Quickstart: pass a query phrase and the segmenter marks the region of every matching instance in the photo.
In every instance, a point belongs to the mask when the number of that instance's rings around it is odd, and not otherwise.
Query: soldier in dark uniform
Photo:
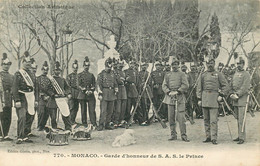
[[[42,74],[41,75],[37,77],[37,94],[36,99],[38,102],[38,120],[37,127],[38,131],[42,131],[44,128],[46,124],[49,117],[51,118],[51,124],[52,128],[57,128],[56,116],[57,112],[53,111],[50,109],[51,105],[51,98],[54,98],[55,92],[53,91],[55,91],[53,87],[49,77],[47,76],[49,71],[49,67],[47,61],[45,61],[41,69],[42,70]]]
[[[141,71],[139,73],[139,81],[138,85],[139,93],[142,93],[142,91],[145,90],[142,96],[141,97],[141,107],[142,121],[141,125],[143,126],[147,126],[148,124],[148,115],[150,108],[150,103],[151,105],[149,98],[153,98],[152,90],[151,89],[152,81],[151,77],[148,78],[149,74],[149,71],[148,73],[147,69],[149,65],[146,63],[142,63],[141,66]],[[145,89],[144,89],[144,85],[147,79],[149,79],[148,80]]]
[[[195,111],[196,115],[197,119],[198,118],[202,117],[202,112],[201,108],[197,105],[198,101],[196,94],[196,90],[195,86],[198,75],[196,65],[193,63],[190,64],[190,69],[191,71],[187,73],[188,77],[189,87],[188,91],[188,95],[190,96],[187,102],[187,109],[190,117],[193,121],[193,111]]]
[[[98,74],[97,82],[98,86],[98,93],[100,97],[99,98],[101,101],[101,109],[99,123],[98,131],[104,130],[102,129],[104,128],[110,130],[114,128],[108,124],[111,122],[111,117],[113,113],[114,107],[114,102],[117,98],[116,95],[118,92],[118,87],[116,75],[112,69],[112,64],[113,62],[111,58],[108,58],[105,62],[105,70],[101,71],[102,72]]]
[[[164,75],[163,67],[161,63],[162,62],[157,61],[155,64],[156,70],[151,72],[152,85],[153,95],[153,102],[156,110],[160,111],[159,112],[160,117],[162,117],[162,119],[167,119],[168,116],[166,111],[165,104],[162,103],[162,102],[164,98],[164,93],[162,89],[162,85],[164,77],[165,73]],[[161,104],[161,106],[160,110],[158,110],[160,106]]]
[[[97,127],[96,120],[96,114],[95,110],[96,104],[96,100],[94,94],[96,83],[95,76],[91,73],[89,71],[90,64],[89,59],[86,55],[84,62],[83,63],[84,71],[83,71],[78,75],[79,81],[79,90],[80,88],[79,94],[77,99],[79,100],[81,107],[81,115],[82,123],[85,125],[87,125],[87,105],[88,103],[88,108],[91,124],[96,127]]]
[[[199,101],[198,104],[203,106],[202,107],[204,118],[204,123],[206,135],[206,139],[203,143],[212,142],[215,146],[217,143],[218,123],[218,109],[219,105],[218,101],[222,101],[221,97],[228,93],[230,89],[229,85],[228,85],[227,81],[222,73],[215,71],[214,66],[215,68],[215,60],[210,58],[207,62],[207,71],[204,72],[199,79],[196,93]]]
[[[12,117],[12,98],[11,89],[13,81],[13,74],[12,76],[9,72],[10,67],[12,63],[7,57],[7,53],[3,53],[3,56],[1,66],[2,66],[2,70],[0,73],[1,81],[2,91],[1,97],[2,103],[3,112],[0,111],[0,116],[3,129],[0,133],[1,137],[0,135],[1,140],[6,141],[12,141],[12,140],[8,135],[11,123]],[[3,132],[4,135],[2,135],[2,132]]]
[[[123,61],[119,61],[117,65],[117,67],[114,71],[116,75],[118,87],[117,99],[115,103],[114,118],[115,127],[123,127],[124,125],[124,120],[123,122],[125,115],[126,109],[127,97],[125,83],[125,74],[122,70],[124,66],[124,62]]]
[[[133,59],[131,62],[130,60],[129,68],[125,70],[124,70],[126,77],[126,82],[127,100],[127,106],[126,110],[125,119],[127,122],[129,121],[131,117],[130,112],[131,114],[132,106],[134,109],[136,105],[136,101],[138,96],[137,86],[138,80],[138,74],[136,70],[135,69],[135,63],[136,63]]]
[[[79,92],[79,80],[77,70],[78,72],[78,62],[76,59],[72,65],[73,71],[73,72],[67,76],[67,80],[69,87],[70,85],[71,93],[72,97],[71,98],[68,102],[69,103],[70,113],[71,121],[74,125],[75,121],[79,107],[79,102],[78,98]]]
[[[53,78],[55,79],[58,85],[61,89],[63,93],[64,94],[60,94],[55,87],[55,86],[52,81],[52,86],[54,87],[55,91],[54,91],[55,93],[54,98],[52,97],[50,102],[51,104],[49,108],[51,108],[51,110],[49,111],[57,112],[57,108],[58,108],[57,104],[55,100],[56,97],[64,97],[66,96],[70,101],[71,97],[71,93],[70,88],[66,80],[60,76],[61,71],[60,67],[60,63],[58,62],[56,62],[55,65]],[[65,130],[71,130],[71,126],[72,124],[70,120],[70,116],[64,117],[66,116],[62,115],[62,119],[64,123],[65,127]]]
[[[237,119],[238,127],[238,138],[234,139],[234,141],[238,141],[238,144],[243,144],[245,140],[246,135],[245,130],[245,124],[243,127],[243,122],[244,116],[246,116],[245,112],[246,104],[249,104],[247,100],[249,94],[248,94],[250,90],[250,74],[246,71],[244,69],[245,62],[244,59],[240,58],[238,63],[237,64],[237,69],[233,77],[232,82],[232,91],[230,97],[233,101],[234,110],[236,114],[237,115],[238,115]]]
[[[183,72],[179,71],[179,62],[177,59],[172,61],[172,71],[166,74],[163,81],[162,88],[165,94],[165,98],[164,98],[163,102],[168,105],[168,118],[170,126],[171,136],[169,140],[170,141],[175,140],[177,139],[176,124],[176,119],[179,123],[179,124],[181,135],[182,140],[186,142],[190,142],[187,138],[186,132],[185,115],[185,97],[184,93],[188,90],[188,83],[187,78]]]
[[[34,78],[33,79],[34,75],[33,75],[30,70],[31,66],[31,62],[29,52],[26,51],[24,54],[24,58],[22,61],[22,69],[21,69],[14,74],[14,79],[12,87],[12,91],[15,103],[16,112],[18,117],[17,132],[17,144],[20,144],[24,142],[28,143],[32,143],[33,141],[28,138],[25,134],[26,120],[26,114],[30,105],[28,104],[33,104],[38,105],[37,102],[33,103],[32,102],[27,100],[25,93],[34,92],[35,88],[35,82],[33,82]],[[33,107],[35,106],[30,106]]]
[[[34,119],[35,115],[30,115],[27,111],[26,115],[26,119],[27,119],[26,123],[25,134],[26,135],[29,137],[36,137],[36,135],[32,134],[31,131],[32,124]],[[37,82],[36,75],[37,69],[37,65],[34,59],[35,58],[31,58],[31,73],[33,74],[33,78],[36,80],[32,80],[35,82],[35,92],[37,92]],[[37,112],[37,109],[38,105],[36,106],[35,104],[35,112]]]

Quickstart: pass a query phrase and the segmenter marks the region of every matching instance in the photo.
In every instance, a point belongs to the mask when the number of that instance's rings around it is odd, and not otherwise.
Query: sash
[[[26,85],[29,86],[34,87],[33,81],[32,80],[28,73],[26,71],[22,69],[19,70],[19,71],[25,81]]]
[[[34,115],[35,113],[35,100],[34,91],[30,92],[24,92],[19,90],[19,92],[25,94],[25,97],[27,101],[28,107],[28,112],[30,115]],[[32,80],[28,73],[25,70],[21,69],[19,71],[23,78],[27,86],[35,87],[34,86],[34,85]]]
[[[60,111],[63,116],[68,117],[70,113],[69,107],[67,101],[65,97],[60,97],[62,98],[55,98],[55,100]],[[48,76],[51,81],[53,86],[58,94],[64,96],[65,96],[65,95],[62,89],[59,85],[57,81],[51,76]]]
[[[65,95],[62,89],[58,83],[53,77],[49,75],[48,77],[50,80],[54,88],[59,95],[65,96]]]
[[[63,116],[68,117],[70,114],[69,105],[68,107],[67,101],[65,97],[61,98],[55,98],[55,100],[60,111]]]

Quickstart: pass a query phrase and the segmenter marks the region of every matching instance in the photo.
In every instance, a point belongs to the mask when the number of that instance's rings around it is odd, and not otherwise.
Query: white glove
[[[15,105],[16,108],[21,108],[21,102],[16,102]]]
[[[201,106],[202,106],[202,101],[198,101],[198,105]]]
[[[72,95],[70,94],[68,94],[68,99],[71,99],[72,97]]]
[[[236,100],[240,97],[237,96],[237,94],[231,94],[230,97],[231,99]]]
[[[217,100],[218,102],[222,102],[223,101],[223,97],[219,96],[218,96]]]
[[[175,96],[178,92],[176,91],[172,91],[168,94],[171,96]]]

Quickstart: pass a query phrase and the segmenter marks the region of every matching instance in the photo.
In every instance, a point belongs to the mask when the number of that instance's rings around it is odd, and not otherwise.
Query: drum
[[[58,131],[50,132],[49,135],[49,142],[48,144],[52,146],[59,146],[68,145],[69,143],[68,139],[70,134],[70,132],[68,131],[64,131],[60,130]]]
[[[82,141],[91,140],[91,133],[93,129],[93,127],[91,124],[87,127],[86,127],[82,125],[78,125],[72,128],[72,130],[73,138],[71,139],[78,141]]]

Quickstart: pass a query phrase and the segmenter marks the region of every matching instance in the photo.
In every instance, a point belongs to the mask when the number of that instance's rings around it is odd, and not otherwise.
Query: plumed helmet
[[[76,60],[75,59],[72,65],[72,68],[77,69],[78,67],[78,61]]]
[[[109,57],[105,62],[105,66],[111,68],[113,63],[113,60]]]
[[[38,65],[37,66],[36,62],[34,58],[31,58],[31,67],[35,69],[36,69]]]
[[[239,61],[236,63],[245,64],[245,59],[244,61],[243,57],[239,57]]]
[[[61,62],[56,61],[55,63],[54,70],[60,70],[61,72],[60,63]]]
[[[22,62],[31,62],[30,55],[28,51],[26,51],[25,50],[24,55]]]
[[[173,58],[172,60],[172,64],[170,65],[178,64],[179,66],[180,62],[177,58]]]
[[[48,70],[49,68],[47,61],[44,61],[43,65],[42,66],[42,70]]]
[[[11,65],[12,63],[8,58],[6,53],[3,53],[3,55],[1,65],[6,64],[7,65]]]
[[[88,56],[86,56],[84,61],[83,66],[90,66],[90,62]]]

